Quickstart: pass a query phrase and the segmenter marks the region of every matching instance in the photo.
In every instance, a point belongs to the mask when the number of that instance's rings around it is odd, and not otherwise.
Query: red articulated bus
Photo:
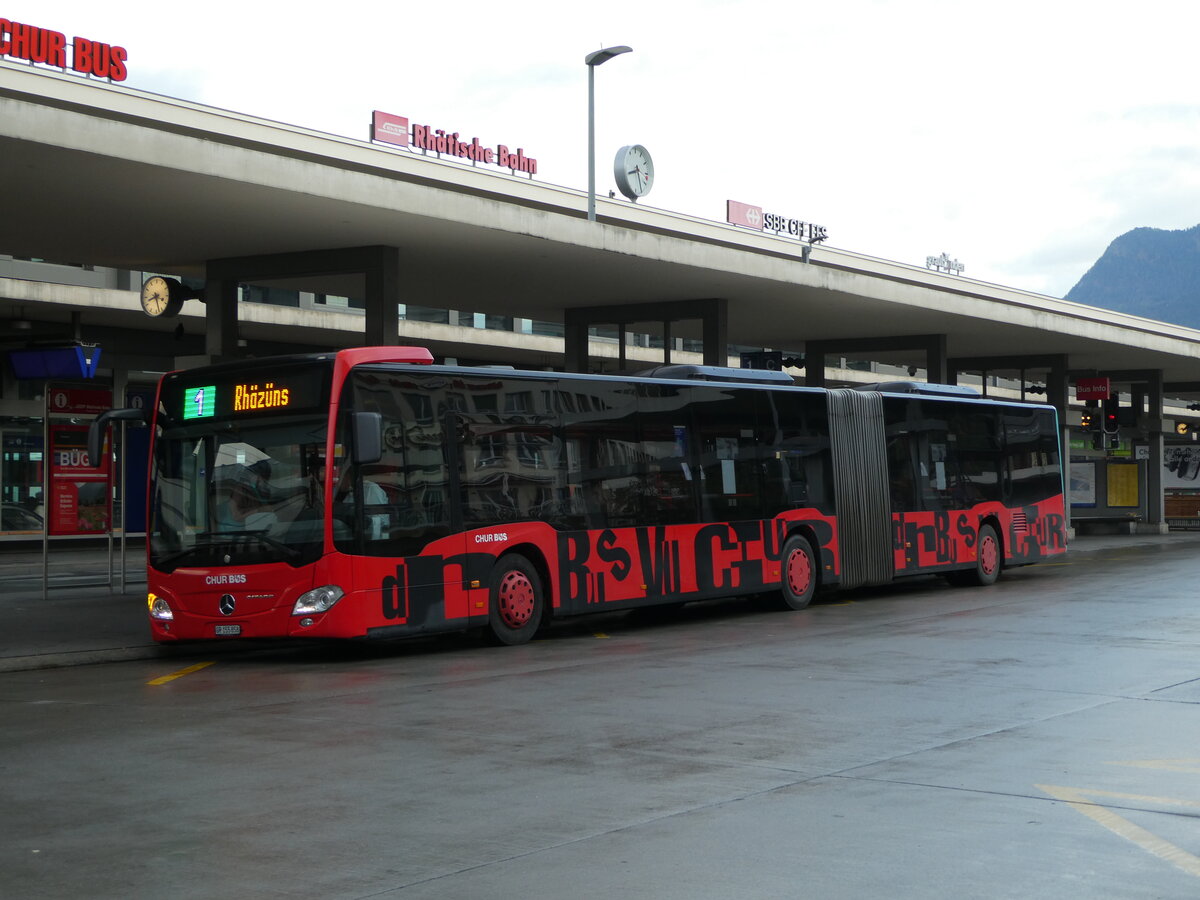
[[[965,388],[907,383],[835,390],[796,387],[784,372],[665,365],[634,378],[435,365],[424,348],[386,347],[246,361],[172,373],[162,378],[153,417],[148,522],[148,612],[155,641],[267,637],[374,638],[484,628],[502,644],[522,644],[551,619],[598,611],[775,592],[784,608],[803,609],[818,589],[882,584],[901,576],[938,573],[957,583],[990,584],[1006,566],[1033,564],[1067,549],[1057,413],[1044,404],[996,402]],[[96,420],[94,449],[108,420],[133,414],[116,410]]]

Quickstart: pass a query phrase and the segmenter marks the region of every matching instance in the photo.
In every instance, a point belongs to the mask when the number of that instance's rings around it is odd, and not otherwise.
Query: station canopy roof
[[[1200,382],[1200,332],[818,245],[805,262],[800,241],[603,197],[597,199],[599,222],[586,221],[587,193],[519,176],[287,125],[13,63],[0,63],[0,159],[5,160],[4,215],[0,217],[0,249],[12,255],[203,278],[207,260],[379,245],[401,248],[403,303],[560,322],[565,310],[721,298],[728,300],[728,337],[731,344],[802,351],[807,340],[850,341],[945,333],[950,358],[988,358],[1067,354],[1071,370],[1162,370],[1168,382]],[[363,296],[363,277],[356,274],[300,273],[276,285],[340,296]],[[137,308],[90,311],[111,324],[154,328]],[[913,362],[913,354],[895,350],[862,355],[883,361]],[[699,338],[698,325],[679,323],[672,335]],[[0,316],[7,315],[13,302],[0,296]],[[632,311],[629,323],[655,321]]]

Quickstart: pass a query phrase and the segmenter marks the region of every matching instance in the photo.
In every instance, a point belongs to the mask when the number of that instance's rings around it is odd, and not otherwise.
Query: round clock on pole
[[[654,179],[654,167],[652,159],[648,151],[644,146],[635,144],[622,147],[617,153],[614,163],[614,175],[618,188],[623,195],[634,201],[648,193],[653,185]]]

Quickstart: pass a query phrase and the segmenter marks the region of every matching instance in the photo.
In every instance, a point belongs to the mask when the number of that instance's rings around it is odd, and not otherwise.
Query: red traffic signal
[[[1105,434],[1114,435],[1119,432],[1119,399],[1114,396],[1104,400],[1101,417],[1102,429]]]

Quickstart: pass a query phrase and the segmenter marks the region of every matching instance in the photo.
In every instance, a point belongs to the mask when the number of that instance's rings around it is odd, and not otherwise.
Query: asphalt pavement
[[[0,549],[0,611],[4,625],[0,633],[0,672],[166,657],[179,659],[250,647],[247,642],[237,641],[162,647],[151,641],[145,610],[145,577],[144,556],[140,542],[127,545],[123,582],[119,547],[52,543],[46,555],[40,545]],[[1071,543],[1067,559],[1150,546],[1200,545],[1200,531],[1156,535],[1077,536]]]

